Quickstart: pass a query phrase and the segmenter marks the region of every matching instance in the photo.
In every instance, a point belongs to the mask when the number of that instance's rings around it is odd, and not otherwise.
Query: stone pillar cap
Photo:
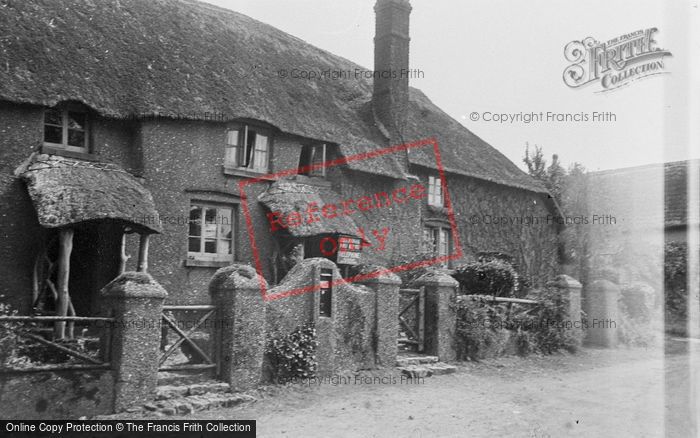
[[[430,285],[447,286],[451,286],[455,287],[459,286],[459,282],[448,274],[440,271],[428,271],[417,279],[413,281],[413,284],[418,285]]]
[[[232,264],[232,265],[219,269],[214,275],[210,281],[209,286],[209,293],[213,294],[223,289],[229,290],[232,289],[259,289],[262,283],[267,288],[267,282],[252,266],[240,264]]]
[[[581,283],[574,278],[570,276],[562,274],[558,276],[553,280],[547,283],[547,286],[550,286],[562,288],[582,288]]]
[[[166,298],[168,295],[165,289],[149,274],[142,272],[127,271],[121,274],[102,289],[100,294],[104,297],[119,298]]]

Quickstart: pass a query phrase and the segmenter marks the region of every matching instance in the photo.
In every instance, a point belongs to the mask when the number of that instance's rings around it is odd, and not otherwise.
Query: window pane
[[[206,253],[210,253],[214,254],[218,251],[216,251],[217,241],[214,239],[206,239],[204,243],[204,252]]]
[[[244,148],[241,158],[241,162],[240,165],[244,167],[249,167],[253,164],[251,160],[253,152],[255,141],[256,133],[246,127],[246,136]]]
[[[86,114],[79,112],[74,112],[68,111],[68,128],[71,129],[85,130],[86,122]]]
[[[44,114],[45,116],[44,123],[47,124],[62,126],[62,111],[55,109],[47,109]]]
[[[213,239],[217,237],[217,223],[216,208],[205,208],[204,237]]]
[[[440,229],[440,250],[439,255],[444,256],[442,255],[447,255],[449,252],[449,235],[446,229]]]
[[[68,129],[68,145],[78,147],[85,147],[85,132],[71,129]]]
[[[257,134],[255,137],[254,168],[259,170],[263,170],[267,168],[268,154],[268,137],[263,135]]]
[[[218,237],[223,238],[231,239],[232,235],[232,210],[227,208],[219,208],[217,221],[219,229],[218,230]]]
[[[231,254],[231,242],[230,240],[226,240],[220,239],[218,242],[218,254],[225,254],[223,255]]]
[[[195,206],[191,206],[190,210],[189,219],[189,236],[201,236],[201,207]]]
[[[325,157],[324,150],[325,152],[325,144],[320,146],[316,146],[312,149],[312,153],[311,164],[323,164]],[[311,171],[312,176],[313,175],[321,176],[325,175],[325,167],[313,169]]]
[[[227,131],[227,133],[226,144],[230,146],[237,146],[239,143],[239,131],[237,130],[231,129]]]
[[[44,142],[62,144],[62,128],[53,126],[45,125],[44,128]]]
[[[239,143],[239,130],[229,130],[227,132],[225,152],[225,164],[232,166],[238,166],[238,161],[239,147],[237,146]]]
[[[197,237],[190,237],[188,240],[189,244],[188,245],[188,251],[191,252],[201,252],[201,238]]]

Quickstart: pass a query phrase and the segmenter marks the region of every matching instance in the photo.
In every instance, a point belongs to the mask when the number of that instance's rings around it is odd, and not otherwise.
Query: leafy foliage
[[[568,301],[556,288],[546,288],[534,292],[529,298],[539,301],[538,305],[527,305],[513,304],[495,303],[487,297],[459,297],[453,305],[457,317],[456,340],[459,357],[474,360],[482,359],[490,350],[498,353],[504,349],[504,344],[511,340],[518,354],[525,356],[532,353],[551,354],[562,349],[574,352],[580,344],[582,332],[570,328],[577,328],[568,314]]]
[[[687,314],[687,244],[679,242],[668,242],[665,247],[664,274],[665,298],[666,313],[681,318],[685,318]]]
[[[471,262],[457,267],[454,276],[459,282],[463,292],[467,294],[472,294],[502,296],[513,296],[516,289],[518,276],[512,265],[502,260],[494,259],[490,260]]]
[[[504,309],[500,306],[494,305],[484,297],[480,297],[475,300],[458,299],[454,305],[457,317],[456,326],[456,338],[459,358],[475,360],[482,359],[488,350],[500,343],[503,335],[502,328],[506,320]]]
[[[275,337],[269,340],[266,352],[274,369],[275,377],[278,381],[285,381],[295,378],[314,378],[317,370],[316,350],[318,345],[314,323],[310,323],[296,329],[288,335]]]

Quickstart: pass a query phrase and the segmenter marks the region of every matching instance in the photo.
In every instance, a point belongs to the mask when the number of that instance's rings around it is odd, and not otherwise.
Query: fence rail
[[[107,327],[102,334],[104,342],[100,342],[101,347],[97,358],[60,344],[53,340],[49,340],[33,332],[29,329],[17,329],[13,332],[19,337],[31,340],[52,350],[56,350],[75,359],[82,361],[83,363],[32,364],[25,366],[16,366],[0,364],[0,373],[23,373],[47,371],[95,369],[109,369],[111,364],[108,358],[109,352],[109,340],[110,334]],[[0,322],[13,323],[71,322],[87,323],[96,322],[114,322],[116,318],[100,317],[54,316],[36,316],[4,315],[0,317]]]
[[[461,297],[466,299],[477,300],[481,299],[482,300],[494,302],[510,303],[523,304],[536,305],[540,303],[539,301],[535,300],[517,298],[501,297],[492,296],[486,295],[462,295]]]

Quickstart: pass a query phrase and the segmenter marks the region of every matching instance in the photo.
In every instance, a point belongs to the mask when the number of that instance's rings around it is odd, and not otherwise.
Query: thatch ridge
[[[372,91],[371,80],[349,78],[310,80],[281,77],[277,71],[295,68],[312,71],[365,69],[343,58],[317,48],[280,30],[239,13],[191,0],[7,0],[0,9],[0,53],[7,63],[0,66],[0,100],[51,106],[59,102],[73,100],[83,102],[104,116],[124,118],[151,114],[207,120],[207,114],[220,114],[227,118],[246,118],[264,121],[294,135],[340,144],[342,154],[348,156],[384,147],[387,141],[377,127],[369,105]],[[439,109],[417,90],[412,89],[406,141],[432,137],[439,137],[447,169],[502,184],[540,192],[545,190],[505,157]],[[361,161],[347,163],[351,168],[393,177],[403,177],[398,157],[384,156],[369,163]]]

